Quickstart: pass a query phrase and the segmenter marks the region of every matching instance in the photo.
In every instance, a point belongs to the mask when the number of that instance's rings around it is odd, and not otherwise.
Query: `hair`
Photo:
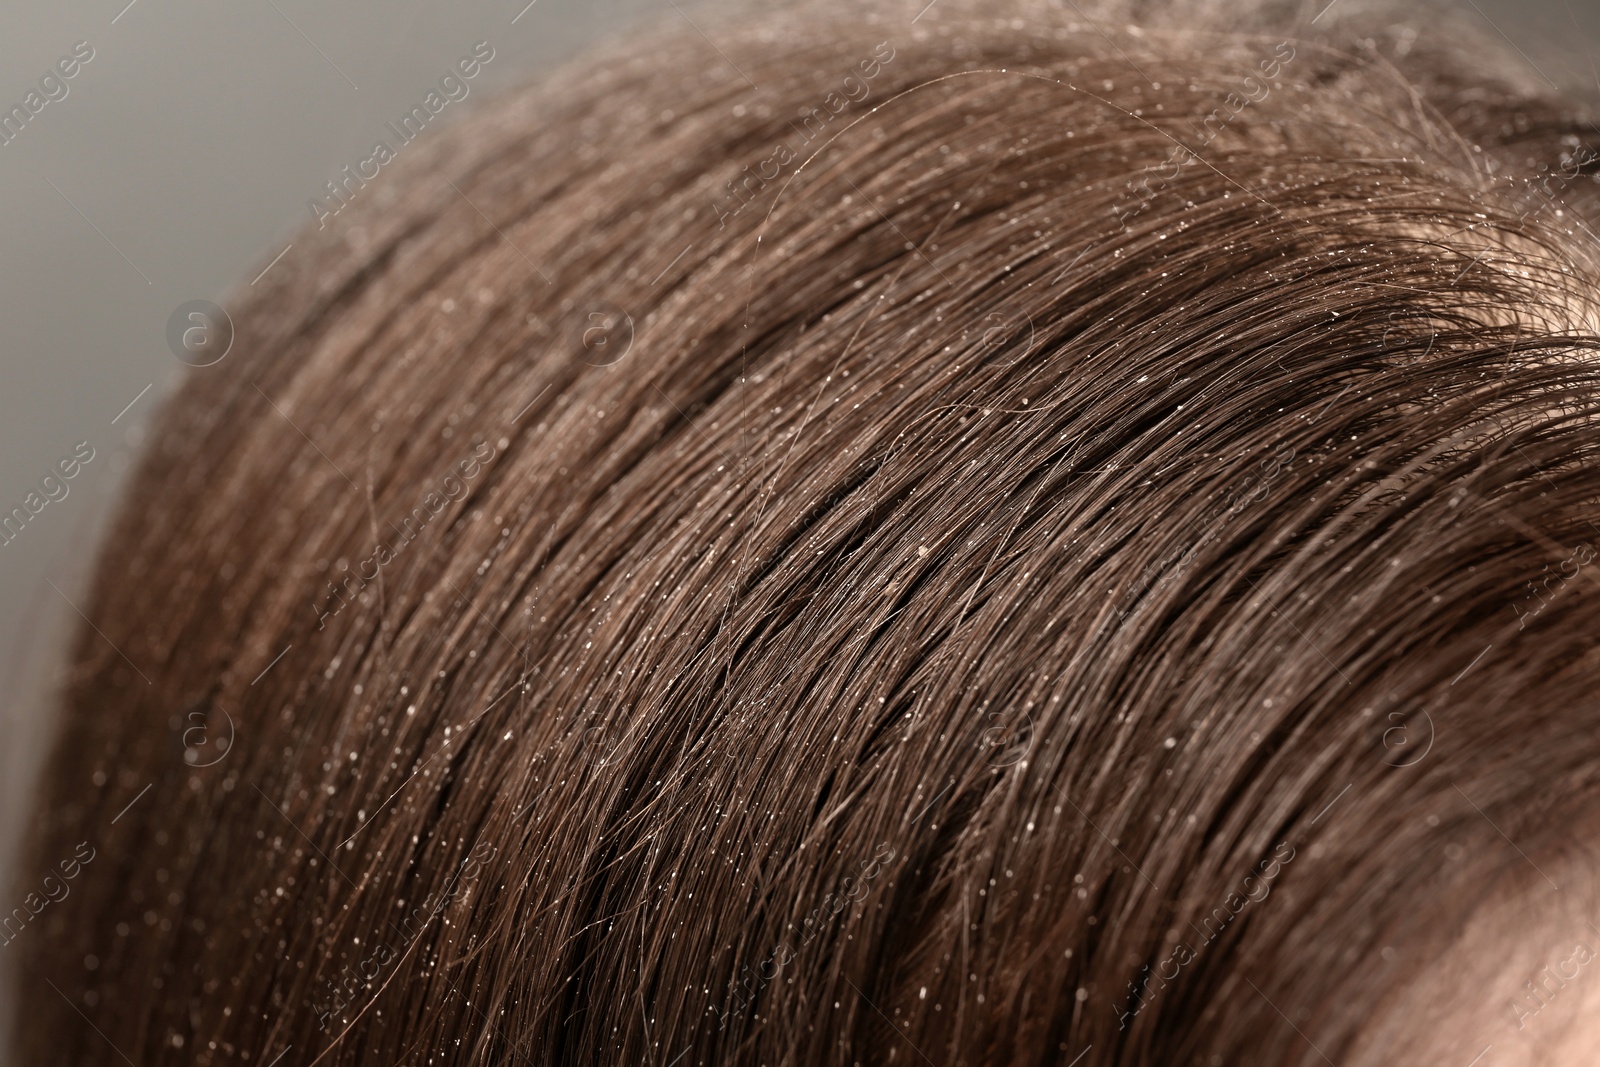
[[[1596,130],[1582,110],[1440,15],[1266,8],[1234,19],[944,2],[921,16],[806,6],[779,15],[707,18],[594,54],[420,139],[231,308],[236,334],[228,360],[192,374],[165,410],[98,564],[7,943],[18,968],[26,1063],[192,1063],[977,1064],[1387,1063],[1456,1054],[1493,1015],[1509,1047],[1582,955],[1600,762],[1597,407]]]

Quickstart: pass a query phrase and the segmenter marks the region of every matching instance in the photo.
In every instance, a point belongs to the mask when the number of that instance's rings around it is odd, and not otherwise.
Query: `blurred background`
[[[26,123],[12,119],[0,155],[0,474],[0,516],[20,506],[83,441],[94,456],[0,551],[0,884],[10,891],[14,850],[29,813],[28,797],[51,735],[52,710],[97,542],[152,418],[184,373],[226,373],[228,364],[191,371],[169,340],[169,322],[184,304],[223,298],[294,253],[295,233],[314,218],[307,205],[342,168],[366,157],[386,131],[482,40],[495,50],[464,102],[448,105],[438,121],[454,122],[497,89],[515,84],[646,17],[689,21],[711,30],[727,15],[672,0],[256,0],[71,0],[23,5],[12,0],[0,16],[0,112],[23,107]],[[1542,78],[1600,96],[1600,6],[1592,0],[1456,0],[1461,8],[1513,43]],[[0,1027],[11,1021],[4,989],[16,976],[2,975]],[[201,323],[181,310],[176,332]]]
[[[0,550],[0,885],[11,890],[14,852],[29,813],[28,798],[51,737],[51,713],[98,541],[154,415],[185,373],[227,373],[229,362],[193,371],[173,354],[166,327],[176,308],[195,300],[219,301],[263,272],[313,218],[307,203],[343,168],[369,156],[376,140],[397,141],[387,130],[482,40],[495,50],[463,101],[449,104],[421,135],[459,119],[497,89],[520,82],[651,13],[678,17],[668,0],[350,0],[335,4],[306,0],[78,0],[23,4],[0,5],[0,109],[38,107],[0,153],[0,515],[20,505],[81,441],[93,448],[93,459]],[[17,975],[0,974],[0,1028],[11,1023],[9,984]],[[78,68],[66,79],[56,66],[80,41]],[[0,1064],[12,1042],[0,1031]]]

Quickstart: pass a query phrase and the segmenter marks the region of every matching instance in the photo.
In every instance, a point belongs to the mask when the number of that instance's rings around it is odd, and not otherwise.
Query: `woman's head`
[[[1401,19],[1371,38],[1268,11],[1241,29],[1021,6],[1000,16],[946,0],[933,15],[806,8],[622,46],[479,111],[397,159],[235,313],[234,356],[192,378],[166,414],[103,555],[31,854],[68,892],[14,923],[31,1060],[164,1062],[999,1063],[1467,1063],[1474,1054],[1572,1056],[1594,948],[1589,812],[1596,795],[1596,362],[1593,126],[1479,46],[1430,41]]]

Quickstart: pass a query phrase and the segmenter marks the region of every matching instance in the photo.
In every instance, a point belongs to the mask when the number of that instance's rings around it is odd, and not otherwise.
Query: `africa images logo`
[[[438,89],[428,91],[421,104],[411,107],[400,120],[398,128],[392,121],[385,124],[402,148],[415,139],[435,116],[439,115],[450,103],[465,100],[470,93],[469,81],[480,73],[483,67],[495,57],[495,51],[485,40],[472,46],[471,54],[457,61],[453,68],[439,79]],[[328,202],[319,196],[308,199],[308,206],[320,229],[325,227],[327,219],[338,214],[367,182],[377,178],[382,167],[397,158],[398,148],[381,139],[374,144],[371,155],[357,162],[354,170],[347,164],[337,177],[324,183],[328,193]]]

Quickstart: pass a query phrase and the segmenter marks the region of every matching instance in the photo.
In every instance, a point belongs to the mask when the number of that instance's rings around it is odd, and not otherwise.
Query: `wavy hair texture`
[[[97,570],[22,892],[84,841],[98,858],[14,936],[26,1062],[295,1064],[1317,1064],[1467,1062],[1474,1005],[1513,1026],[1510,948],[1462,954],[1458,938],[1511,906],[1518,933],[1566,938],[1600,791],[1598,542],[1594,125],[1442,16],[1279,6],[1236,15],[942,3],[715,18],[598,53],[475,112],[405,155],[236,306],[234,356],[192,376],[164,413]],[[196,760],[195,711],[216,737],[232,722],[232,748]]]

